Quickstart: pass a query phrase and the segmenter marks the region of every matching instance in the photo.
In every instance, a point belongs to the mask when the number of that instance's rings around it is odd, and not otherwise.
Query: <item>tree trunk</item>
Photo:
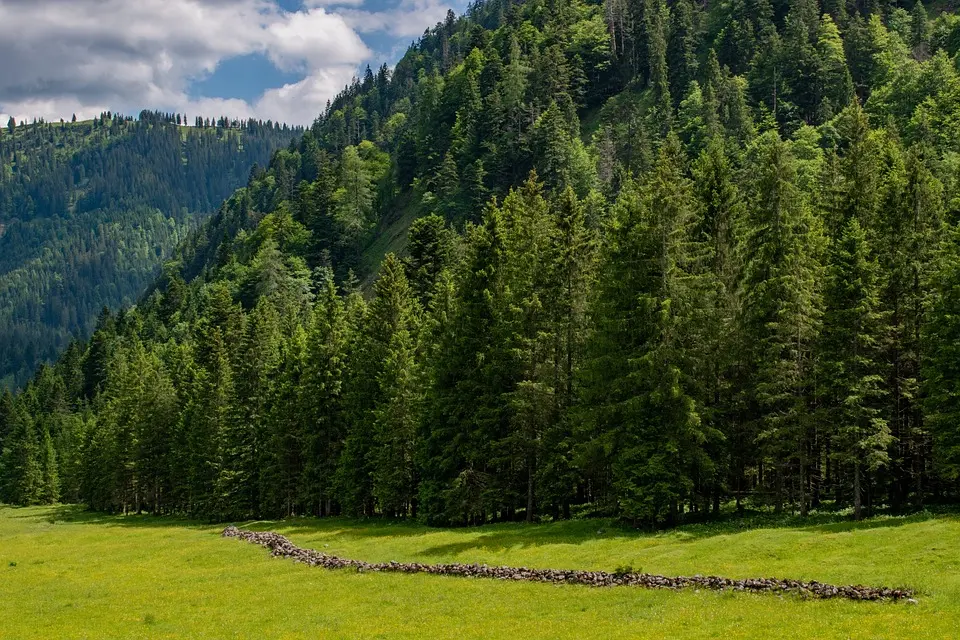
[[[807,459],[806,442],[801,445],[801,459],[799,485],[800,515],[805,518],[808,514],[807,485],[808,466]]]
[[[776,484],[775,507],[775,513],[780,515],[783,511],[784,501],[783,491],[784,493],[784,483],[783,462],[778,460],[776,472]]]
[[[534,499],[535,479],[532,461],[528,463],[527,497],[526,518],[526,523],[533,523],[534,509]]]
[[[860,461],[856,460],[854,464],[854,480],[853,484],[854,500],[854,517],[856,521],[860,521],[862,518],[861,478]]]

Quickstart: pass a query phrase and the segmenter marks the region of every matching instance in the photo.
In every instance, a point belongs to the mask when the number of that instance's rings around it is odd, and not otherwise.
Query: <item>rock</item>
[[[331,556],[314,550],[297,548],[290,540],[276,533],[243,531],[231,525],[223,530],[222,537],[239,539],[268,548],[272,556],[293,560],[300,563],[330,569],[354,568],[358,571],[416,573],[552,583],[573,583],[592,587],[627,586],[662,589],[694,588],[696,593],[703,589],[761,593],[774,593],[781,597],[785,592],[821,599],[840,598],[863,601],[903,600],[912,605],[918,604],[911,590],[854,586],[835,586],[814,581],[808,582],[770,578],[737,580],[713,576],[671,577],[639,573],[616,574],[600,571],[573,571],[503,567],[492,568],[485,565],[467,564],[446,564],[430,565],[392,561],[388,563],[370,563]]]

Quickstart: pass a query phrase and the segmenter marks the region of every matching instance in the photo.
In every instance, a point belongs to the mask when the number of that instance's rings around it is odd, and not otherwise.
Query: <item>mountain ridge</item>
[[[132,303],[174,247],[249,174],[249,164],[267,162],[273,147],[286,145],[300,131],[251,121],[246,123],[221,121],[211,127],[181,127],[174,116],[145,112],[136,121],[118,114],[104,114],[91,121],[11,125],[0,134],[0,156],[3,162],[0,195],[0,315],[4,336],[0,343],[0,380],[5,387],[22,385],[41,361],[55,359],[74,336],[87,337],[101,308]]]

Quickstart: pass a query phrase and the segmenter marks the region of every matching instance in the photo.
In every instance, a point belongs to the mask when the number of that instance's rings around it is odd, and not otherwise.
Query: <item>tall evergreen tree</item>
[[[334,479],[345,433],[344,393],[349,364],[349,349],[351,338],[351,328],[348,323],[344,303],[337,291],[331,270],[326,269],[323,273],[308,340],[308,354],[302,403],[306,410],[305,423],[303,499],[308,508],[318,515],[332,515],[335,506]]]
[[[34,426],[33,418],[25,413],[19,406],[15,408],[8,426],[8,432],[0,468],[3,472],[3,501],[19,505],[31,505],[40,503],[44,496],[44,483],[42,457]]]
[[[381,513],[403,516],[415,511],[416,484],[413,458],[416,450],[416,428],[420,410],[420,380],[416,359],[419,310],[411,292],[401,261],[392,253],[384,261],[381,275],[374,287],[375,297],[370,306],[368,356],[371,363],[378,362],[381,370],[376,377],[377,392],[372,400],[373,442],[370,453],[371,492]]]
[[[584,396],[585,407],[594,417],[586,449],[610,456],[609,479],[618,510],[627,518],[648,523],[675,522],[683,501],[692,496],[695,474],[712,466],[703,446],[712,434],[704,428],[690,385],[690,354],[685,348],[694,316],[698,286],[695,265],[700,249],[694,237],[697,219],[690,182],[683,177],[677,139],[672,137],[665,146],[649,184],[643,192],[636,188],[625,192],[615,208],[618,224],[605,258],[604,271],[609,279],[602,284],[597,310],[597,330]]]
[[[772,466],[774,502],[778,511],[784,507],[792,469],[798,482],[800,510],[807,509],[809,462],[806,454],[811,426],[810,414],[813,408],[814,348],[819,332],[821,312],[821,269],[822,234],[806,200],[796,187],[796,164],[787,146],[775,132],[769,132],[756,141],[749,167],[753,177],[744,276],[743,320],[747,344],[743,345],[744,352],[749,354],[752,371],[746,399],[754,408],[758,438],[768,466]]]
[[[827,278],[820,364],[825,397],[824,407],[828,424],[835,425],[833,455],[851,470],[854,519],[861,520],[863,511],[864,480],[888,462],[888,449],[892,440],[887,422],[883,417],[883,371],[880,358],[883,323],[879,308],[877,266],[875,258],[870,255],[866,235],[856,217],[849,217],[837,236],[832,240]]]

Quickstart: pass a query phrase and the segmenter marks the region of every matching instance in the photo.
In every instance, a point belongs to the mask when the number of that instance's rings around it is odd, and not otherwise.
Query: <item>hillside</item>
[[[54,361],[74,338],[88,338],[102,309],[131,305],[158,274],[160,265],[194,228],[219,207],[222,200],[247,181],[252,165],[267,163],[275,149],[283,147],[302,132],[271,124],[221,122],[201,127],[179,127],[175,118],[146,112],[137,120],[107,113],[92,121],[9,125],[0,132],[0,387],[16,387],[25,383],[41,363]]]
[[[392,70],[370,71],[341,94],[299,142],[281,151],[183,245],[140,305],[102,316],[90,342],[76,342],[54,368],[41,369],[23,393],[0,404],[4,500],[19,504],[76,501],[102,511],[185,513],[213,520],[337,514],[416,518],[433,525],[610,516],[639,527],[668,527],[750,510],[868,516],[960,501],[960,376],[955,345],[960,332],[960,231],[957,224],[960,99],[960,18],[916,6],[758,1],[708,4],[654,0],[488,0],[428,31]],[[394,247],[404,255],[388,254],[372,279],[376,254]]]

